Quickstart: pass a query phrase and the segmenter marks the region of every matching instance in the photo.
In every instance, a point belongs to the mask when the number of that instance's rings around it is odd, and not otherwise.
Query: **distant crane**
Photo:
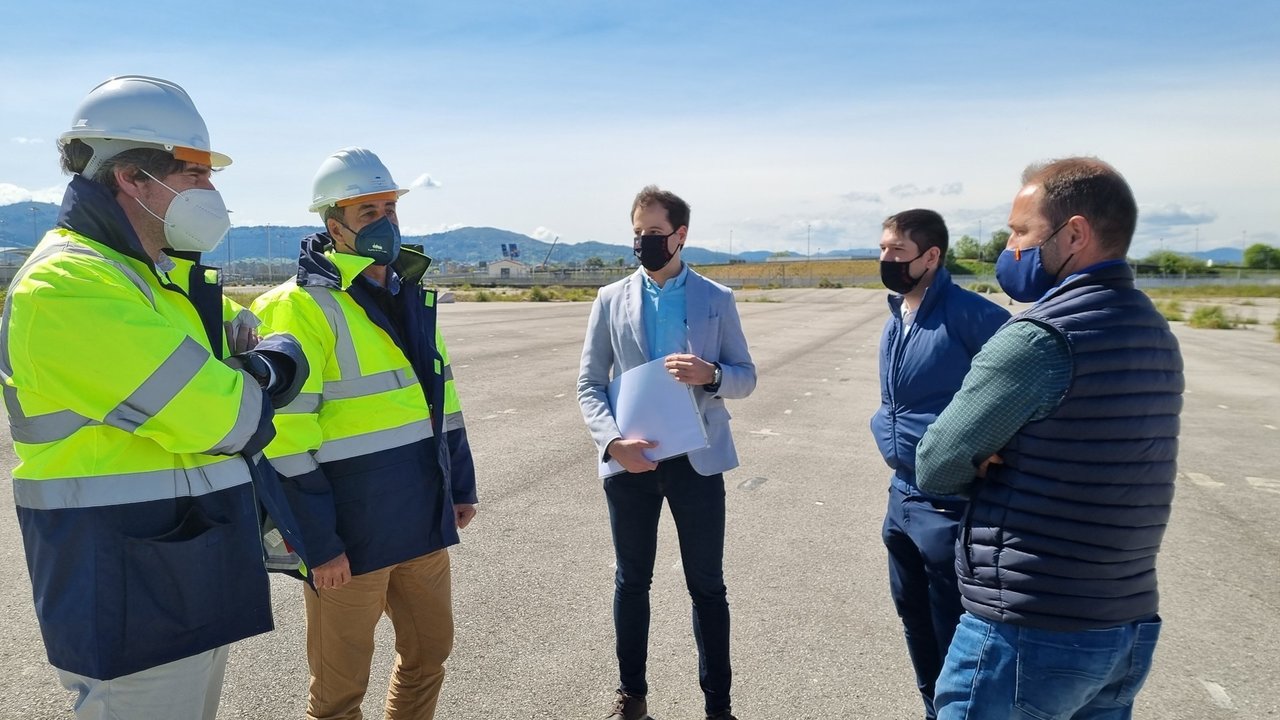
[[[554,249],[555,246],[558,241],[558,235],[555,235],[553,241],[546,255],[543,262],[540,267],[545,270],[548,261],[551,253]]]

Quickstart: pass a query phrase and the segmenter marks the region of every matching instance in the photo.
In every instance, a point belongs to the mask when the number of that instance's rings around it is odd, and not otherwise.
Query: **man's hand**
[[[456,526],[460,530],[465,528],[476,515],[476,508],[475,504],[459,503],[453,505]]]
[[[678,381],[685,384],[699,386],[712,383],[714,379],[714,364],[705,361],[693,354],[681,353],[667,356],[664,365],[667,370]]]
[[[1003,464],[1003,459],[997,454],[993,454],[979,465],[975,474],[977,478],[985,478],[991,464]]]
[[[261,339],[255,328],[243,323],[236,327],[230,322],[224,322],[224,329],[226,334],[230,355],[238,355],[253,349]]]
[[[619,438],[612,441],[606,448],[606,452],[626,470],[632,473],[640,473],[655,470],[658,465],[644,456],[642,450],[657,447],[657,442],[640,439],[627,440]]]
[[[333,559],[313,569],[313,580],[317,590],[326,589],[337,589],[351,580],[350,566],[346,555],[343,553]]]

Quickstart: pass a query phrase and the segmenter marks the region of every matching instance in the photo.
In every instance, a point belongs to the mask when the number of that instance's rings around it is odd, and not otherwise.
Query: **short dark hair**
[[[120,190],[115,177],[115,169],[122,167],[133,167],[138,176],[143,171],[156,178],[162,178],[185,169],[187,162],[176,159],[171,153],[157,148],[134,148],[119,153],[101,162],[90,179],[106,186],[114,194]],[[93,155],[94,149],[79,139],[72,139],[60,147],[60,164],[63,171],[70,174],[77,174],[83,172]]]
[[[882,229],[891,231],[916,244],[921,254],[933,247],[938,247],[944,263],[949,245],[949,234],[942,216],[933,210],[925,209],[910,209],[890,216],[883,221]]]
[[[687,227],[689,223],[691,210],[689,204],[670,191],[661,190],[657,185],[649,185],[642,189],[635,197],[631,210],[629,221],[633,221],[637,210],[648,207],[656,203],[661,205],[666,211],[673,230],[677,230],[682,226]]]
[[[1041,211],[1052,227],[1057,227],[1076,214],[1086,218],[1096,233],[1102,246],[1121,258],[1127,254],[1136,226],[1138,210],[1130,187],[1122,175],[1112,166],[1094,157],[1070,157],[1029,166],[1023,173],[1023,186],[1037,186],[1042,190]]]

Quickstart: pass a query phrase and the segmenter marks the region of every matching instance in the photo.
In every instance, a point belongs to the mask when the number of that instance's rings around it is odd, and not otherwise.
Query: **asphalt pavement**
[[[734,710],[741,719],[918,718],[922,716],[898,622],[888,596],[885,554],[880,538],[888,475],[866,425],[879,397],[875,350],[886,311],[883,291],[812,289],[744,292],[738,306],[760,376],[754,396],[728,403],[742,466],[726,475],[728,498],[726,573],[733,618]],[[616,683],[611,620],[613,561],[606,510],[591,444],[575,401],[575,380],[589,303],[468,303],[443,306],[442,317],[479,476],[480,512],[453,553],[456,642],[437,717],[452,720],[603,718]],[[1159,563],[1164,626],[1152,675],[1138,700],[1136,718],[1203,720],[1280,717],[1280,349],[1268,325],[1279,304],[1265,300],[1243,309],[1264,324],[1224,332],[1176,327],[1188,367],[1178,493]],[[233,645],[219,718],[302,718],[307,688],[301,584],[275,577],[276,631]],[[10,579],[0,590],[0,718],[69,718],[71,701],[44,657],[14,513],[0,513],[0,566]],[[696,657],[673,526],[664,514],[652,595],[649,708],[656,720],[703,718]],[[364,712],[379,719],[394,651],[390,625],[384,618]],[[5,485],[14,460],[6,429],[0,430],[0,457]]]

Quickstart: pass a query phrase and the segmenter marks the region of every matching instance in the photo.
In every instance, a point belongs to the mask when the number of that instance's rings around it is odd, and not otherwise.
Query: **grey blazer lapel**
[[[639,355],[647,361],[649,357],[648,342],[645,331],[643,317],[643,280],[641,276],[641,270],[638,271],[629,277],[625,286],[625,304],[627,318],[631,326],[633,334],[639,345],[638,349]]]
[[[685,283],[686,319],[690,352],[698,357],[711,361],[716,358],[703,358],[709,314],[709,296],[707,283],[701,276],[690,270]]]

